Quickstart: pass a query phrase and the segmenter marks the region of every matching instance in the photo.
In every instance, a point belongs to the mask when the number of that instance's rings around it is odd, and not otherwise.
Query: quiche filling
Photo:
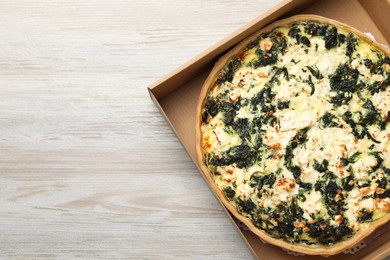
[[[370,223],[390,213],[390,58],[364,40],[346,30],[314,21],[306,21],[275,28],[259,36],[226,63],[207,93],[201,112],[201,142],[205,164],[216,184],[230,202],[234,204],[238,212],[251,220],[255,226],[273,237],[292,243],[317,244],[329,246],[348,238],[357,232],[366,229]]]

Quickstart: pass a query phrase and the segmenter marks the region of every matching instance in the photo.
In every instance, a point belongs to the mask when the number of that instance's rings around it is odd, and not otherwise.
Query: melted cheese
[[[237,135],[232,135],[228,133],[224,130],[222,121],[221,119],[222,115],[220,112],[218,115],[211,119],[208,125],[204,127],[203,144],[203,148],[206,152],[217,151],[220,153],[227,150],[232,146],[240,145],[241,141],[240,137]]]
[[[281,174],[281,178],[277,179],[274,185],[274,192],[272,196],[272,200],[275,202],[283,201],[287,201],[291,199],[292,197],[297,195],[299,191],[299,184],[296,183],[294,177],[290,172],[286,171]]]
[[[241,107],[237,113],[236,117],[239,118],[244,118],[253,119],[255,115],[249,112],[249,108],[247,107],[242,107],[242,109]]]
[[[317,214],[321,212],[324,208],[322,198],[321,192],[312,190],[312,191],[305,196],[306,200],[305,201],[300,203],[300,205],[304,210],[305,213],[304,216],[307,220],[308,218],[309,213],[313,213]]]
[[[383,91],[385,92],[380,92],[376,93],[372,96],[371,100],[373,104],[377,110],[381,115],[384,118],[386,118],[388,113],[390,110],[390,91]]]

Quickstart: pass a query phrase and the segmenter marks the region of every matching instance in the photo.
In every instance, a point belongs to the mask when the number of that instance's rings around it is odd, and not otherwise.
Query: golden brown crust
[[[236,218],[242,222],[255,234],[268,243],[290,250],[310,255],[323,255],[325,256],[338,254],[346,249],[351,247],[375,231],[379,227],[387,223],[390,219],[390,214],[387,214],[386,216],[374,221],[366,230],[355,233],[354,236],[347,240],[339,242],[333,246],[310,245],[300,244],[291,244],[280,239],[276,239],[271,237],[265,232],[255,227],[251,220],[241,215],[230,201],[228,201],[222,191],[215,185],[212,177],[205,166],[203,153],[201,143],[201,112],[205,98],[212,84],[216,79],[218,73],[225,65],[230,58],[239,53],[252,41],[258,37],[261,33],[269,31],[273,28],[297,22],[308,21],[310,20],[332,25],[338,28],[347,30],[353,33],[376,48],[390,56],[390,51],[380,44],[374,41],[361,32],[345,24],[324,17],[313,15],[297,15],[289,18],[277,21],[271,24],[245,39],[226,54],[218,60],[205,82],[203,86],[200,94],[196,111],[196,149],[198,157],[198,163],[202,174],[206,180],[210,188],[213,192],[224,205]]]

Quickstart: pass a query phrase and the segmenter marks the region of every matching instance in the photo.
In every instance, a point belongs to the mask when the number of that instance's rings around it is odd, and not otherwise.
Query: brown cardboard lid
[[[209,73],[216,60],[233,46],[249,35],[275,20],[295,14],[315,14],[320,15],[343,22],[364,32],[369,32],[374,35],[377,41],[389,45],[390,39],[390,33],[386,25],[390,24],[390,0],[286,0],[274,8],[238,30],[180,67],[151,85],[149,89],[151,97],[176,134],[191,158],[197,166],[195,143],[195,112],[199,93],[205,79]],[[296,257],[288,254],[276,247],[263,244],[258,237],[251,232],[234,225],[256,258],[261,259],[260,255],[273,259],[295,259]],[[369,259],[390,255],[390,230],[373,241],[355,254],[339,254],[326,259],[359,259],[365,257]],[[323,259],[323,257],[311,256],[305,256],[304,259]],[[233,218],[228,211],[224,208],[229,218],[235,223]]]

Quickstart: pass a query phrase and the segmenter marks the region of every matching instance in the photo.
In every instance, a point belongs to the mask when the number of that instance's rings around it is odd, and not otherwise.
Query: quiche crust
[[[258,42],[258,47],[263,53],[267,53],[272,47],[274,43],[267,38],[262,36],[276,28],[291,28],[296,24],[312,22],[321,25],[326,25],[333,28],[350,33],[355,37],[360,38],[360,40],[367,43],[375,50],[382,53],[389,58],[390,51],[384,47],[357,30],[345,24],[324,17],[313,15],[297,15],[289,18],[277,21],[269,25],[242,41],[221,58],[217,62],[205,82],[203,86],[200,94],[196,111],[196,147],[198,158],[199,167],[210,188],[227,209],[239,220],[245,224],[251,231],[267,242],[274,245],[290,250],[310,255],[321,255],[325,256],[338,254],[346,249],[351,247],[372,233],[379,227],[387,223],[390,218],[389,210],[388,199],[383,199],[373,198],[374,202],[370,201],[372,203],[376,203],[376,207],[382,207],[383,214],[379,217],[364,224],[364,229],[350,232],[349,234],[334,242],[327,243],[318,243],[310,238],[304,242],[296,241],[286,241],[283,237],[278,237],[268,232],[267,228],[260,228],[259,224],[255,225],[251,214],[247,214],[243,208],[245,208],[245,198],[239,198],[244,202],[241,206],[237,205],[236,201],[229,200],[228,196],[235,197],[228,194],[231,189],[225,190],[218,186],[216,180],[212,177],[216,175],[215,169],[223,167],[224,174],[234,171],[237,168],[244,168],[248,166],[237,167],[238,162],[221,164],[219,161],[215,167],[211,172],[209,161],[206,163],[207,152],[209,148],[207,141],[205,143],[204,128],[204,118],[202,118],[209,93],[216,87],[217,83],[224,75],[223,70],[230,66],[230,62],[232,58],[242,55],[243,51],[247,49],[248,45],[254,42]],[[284,192],[289,192],[295,189],[297,193],[290,193],[286,197],[296,196],[299,189],[310,181],[298,183],[295,178],[286,173],[282,175],[283,178],[278,177],[274,180],[272,185],[266,186],[271,192],[275,192],[275,189],[279,189]],[[287,147],[277,140],[279,139],[274,139],[274,142],[269,142],[265,144],[266,149],[268,153],[281,150],[285,151]],[[220,156],[217,156],[217,161],[224,156],[221,153],[226,152],[234,145],[239,146],[243,142],[241,137],[236,138],[229,136],[230,140],[226,143],[227,147],[221,150]],[[284,127],[288,128],[289,124],[293,124],[292,129],[300,128],[291,122],[302,122],[295,113],[292,117],[285,116],[286,122],[278,126],[276,131],[284,131],[279,128]],[[311,78],[317,78],[316,83],[320,82],[321,75],[327,68],[327,64],[324,64],[323,68],[304,68],[311,73]],[[298,222],[293,224],[296,230],[304,230],[306,224],[310,223],[310,219],[314,216],[310,210],[306,214],[305,223]],[[231,91],[225,95],[227,102],[233,104],[240,99],[241,94]],[[349,175],[348,170],[340,170],[342,166],[336,164],[332,166],[335,171],[339,170],[336,177],[331,177],[346,180],[345,175]],[[344,199],[345,194],[336,188],[336,192],[332,195],[336,204],[340,200]],[[269,71],[259,69],[256,77],[268,80],[270,75]],[[235,116],[232,120],[237,117],[237,113],[241,118],[252,120],[251,115],[246,115],[247,111],[236,112]],[[310,37],[308,44],[304,36],[300,39],[298,35],[297,44],[305,45],[310,44]],[[345,215],[341,216],[333,214],[334,218],[332,221],[343,223],[343,218]],[[318,169],[313,171],[318,174],[323,166],[324,162],[316,162]],[[294,138],[301,138],[297,131],[291,136],[285,138],[290,141]],[[223,143],[222,137],[218,138],[218,134],[214,133],[215,137],[213,137],[215,142]],[[223,180],[228,184],[224,187],[232,187],[229,183],[233,182],[235,177]],[[377,193],[382,194],[388,190],[388,185],[387,188],[383,188],[377,187]],[[272,226],[273,218],[266,216],[262,216],[264,220],[272,223],[267,226]],[[366,186],[359,184],[359,191],[364,195]],[[358,65],[351,63],[346,69],[355,70]],[[342,110],[345,103],[339,103],[333,106],[339,109]],[[355,222],[363,221],[366,216],[365,212],[361,211],[362,216]],[[377,160],[371,165],[367,162],[368,167],[374,168],[380,162]],[[336,68],[333,68],[329,74],[332,74],[335,81],[337,80],[337,76],[334,75]],[[301,91],[310,94],[313,90],[302,88]],[[339,128],[343,129],[342,122],[333,120],[337,124]],[[298,206],[309,205],[304,201],[299,201]],[[332,124],[332,116],[330,116],[325,123]],[[355,163],[348,162],[352,165],[352,170],[359,166]],[[276,159],[281,156],[286,158],[286,154],[279,155],[278,153],[275,153]],[[276,111],[264,110],[264,113],[272,114]],[[215,119],[215,125],[223,119],[220,117]],[[348,81],[348,78],[344,78],[341,75],[339,81]],[[264,182],[262,173],[257,181]],[[278,76],[282,80],[284,73],[282,70]],[[352,182],[357,180],[352,178],[349,182],[352,186],[356,186]],[[306,151],[303,149],[295,153],[302,154]],[[299,178],[304,180],[301,169]],[[300,162],[294,161],[294,165],[301,165]],[[388,158],[386,157],[381,159],[388,163]],[[362,138],[369,139],[369,134]],[[292,71],[285,72],[291,76]],[[316,191],[312,188],[313,197]],[[354,156],[360,156],[358,151]],[[346,161],[352,157],[346,156]],[[328,163],[326,163],[325,168],[329,168]],[[318,227],[316,232],[322,232]],[[306,131],[302,136],[307,134],[310,131]],[[311,186],[315,186],[315,179]],[[251,155],[245,154],[242,158]],[[305,200],[310,197],[306,194]],[[279,223],[274,223],[276,228]],[[316,86],[317,90],[322,86]],[[216,113],[212,113],[214,119]],[[261,197],[258,203],[262,203]],[[283,108],[283,103],[279,106]],[[261,171],[265,171],[263,166]],[[256,194],[260,191],[256,189]],[[274,171],[271,167],[270,172]],[[389,104],[386,104],[388,110]],[[327,133],[330,137],[333,135]],[[240,84],[239,81],[235,86]],[[207,115],[209,119],[211,115]],[[364,160],[370,161],[368,158]],[[315,168],[313,165],[309,167]],[[342,183],[338,180],[338,184]],[[367,210],[367,214],[371,213]],[[331,36],[329,41],[332,41]],[[369,100],[372,100],[371,95]],[[384,114],[385,121],[387,120]],[[367,168],[370,173],[370,168]],[[336,210],[339,210],[336,205]],[[307,209],[303,208],[304,212]],[[307,241],[312,241],[308,244]],[[376,141],[371,135],[372,139]],[[284,199],[278,198],[282,201]],[[345,213],[346,209],[342,212]],[[362,161],[361,157],[359,160]],[[265,67],[267,66],[258,66]],[[372,220],[372,212],[371,217]]]

